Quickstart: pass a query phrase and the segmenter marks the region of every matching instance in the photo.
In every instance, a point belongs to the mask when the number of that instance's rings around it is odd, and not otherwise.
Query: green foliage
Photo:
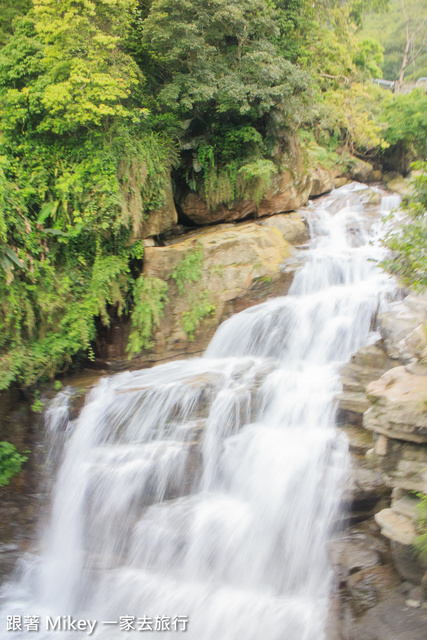
[[[208,207],[213,211],[218,205],[232,203],[235,199],[252,200],[258,205],[268,189],[271,185],[272,176],[278,172],[276,165],[269,159],[258,158],[246,163],[233,160],[219,168],[213,164],[203,165],[203,179],[199,190],[206,202]]]
[[[31,410],[35,413],[40,413],[43,411],[44,405],[43,401],[40,398],[40,392],[36,390],[33,404],[31,406]]]
[[[306,152],[310,165],[314,167],[320,165],[331,170],[338,167],[344,171],[348,168],[346,160],[349,158],[344,154],[339,155],[336,151],[337,143],[337,138],[324,129],[320,130],[320,145],[317,141],[313,131],[300,130],[299,136],[302,149]]]
[[[384,139],[384,131],[387,125],[385,116],[381,117],[382,112],[382,104],[385,92],[374,85],[365,85],[356,82],[349,85],[345,85],[330,89],[322,94],[311,117],[313,122],[317,141],[322,143],[331,140],[335,142],[336,147],[338,143],[348,152],[353,153],[357,151],[365,154],[372,153],[389,146]]]
[[[64,370],[80,357],[93,357],[92,344],[96,335],[97,321],[108,326],[111,313],[120,315],[127,312],[134,273],[140,270],[143,248],[140,241],[133,242],[150,210],[163,204],[170,167],[176,160],[174,143],[145,124],[146,109],[136,103],[142,77],[134,62],[120,47],[128,24],[132,3],[127,0],[100,0],[96,2],[39,0],[27,17],[16,19],[14,34],[0,52],[0,111],[2,136],[0,142],[0,388],[6,388],[14,381],[29,385]]]
[[[420,173],[414,179],[412,185],[412,195],[404,201],[403,208],[408,217],[408,221],[399,227],[397,231],[390,232],[385,240],[385,244],[392,252],[392,258],[385,261],[383,265],[389,272],[397,276],[402,284],[421,291],[427,289],[427,161],[416,166]]]
[[[415,549],[418,555],[425,559],[427,558],[427,495],[422,493],[418,493],[417,496],[419,498],[418,509],[417,529],[418,529],[420,535],[418,537],[415,543]]]
[[[183,294],[185,290],[185,285],[193,282],[197,282],[201,279],[203,271],[203,248],[199,242],[194,249],[187,251],[174,270],[171,274],[171,277],[175,280],[179,293]]]
[[[381,69],[384,59],[383,48],[379,42],[371,38],[364,38],[359,42],[359,46],[353,57],[353,60],[356,66],[369,77],[382,78],[382,69]]]
[[[264,159],[259,159],[253,162],[243,165],[237,173],[236,186],[236,191],[237,197],[244,199],[251,199],[258,205],[268,189],[271,185],[272,180],[272,176],[279,171],[272,161]]]
[[[2,0],[0,16],[0,46],[4,45],[12,34],[13,32],[13,23],[15,18],[26,13],[30,8],[31,4],[31,0]]]
[[[405,95],[398,95],[393,98],[389,98],[384,108],[383,117],[388,126],[384,134],[385,140],[391,145],[395,146],[399,145],[402,150],[413,150],[415,155],[422,158],[427,157],[427,96],[424,90],[419,89]]]
[[[21,470],[23,465],[27,460],[28,456],[19,454],[15,446],[8,442],[2,441],[0,444],[0,487],[7,485],[12,477],[18,474]]]
[[[154,330],[158,327],[163,316],[163,310],[165,305],[168,301],[167,294],[168,287],[167,283],[160,279],[141,275],[137,280],[134,286],[133,293],[134,307],[131,316],[132,328],[127,349],[130,358],[132,354],[140,353],[144,349],[149,349],[152,345],[151,339]]]
[[[401,0],[390,0],[390,6],[388,11],[380,15],[372,13],[369,5],[366,9],[363,22],[363,27],[359,34],[360,39],[371,38],[379,41],[384,50],[384,61],[381,66],[384,77],[389,80],[398,80],[406,42],[406,23],[402,8]],[[404,0],[405,10],[408,16],[410,32],[419,25],[426,14],[427,8],[426,0]],[[407,80],[416,79],[427,74],[427,49],[424,43],[424,51],[420,51],[420,55],[411,63],[406,72]],[[413,45],[412,51],[417,51],[422,43],[422,39],[425,35],[425,31],[420,33]]]
[[[211,301],[211,295],[209,290],[205,290],[195,297],[190,294],[188,295],[190,309],[182,314],[182,326],[187,335],[189,341],[194,341],[194,333],[199,326],[203,319],[215,312],[216,307]]]
[[[132,0],[97,0],[96,3],[77,0],[33,0],[36,32],[44,44],[42,65],[45,71],[43,79],[26,88],[23,99],[33,101],[45,111],[45,116],[38,126],[39,130],[61,133],[75,130],[81,126],[88,127],[107,124],[110,118],[131,118],[138,122],[143,112],[134,110],[129,103],[131,92],[136,90],[141,78],[139,68],[119,47],[120,37],[124,35],[129,24]]]
[[[279,55],[270,40],[279,32],[275,24],[273,5],[263,0],[191,0],[187,0],[177,3],[172,0],[154,0],[143,26],[144,40],[151,55],[162,69],[165,80],[160,89],[158,97],[161,103],[171,110],[177,109],[183,114],[214,107],[218,113],[235,112],[242,115],[249,113],[259,117],[268,112],[285,98],[289,103],[294,93],[304,88],[303,76],[288,62]]]
[[[196,295],[192,291],[187,285],[200,281],[203,274],[203,246],[198,242],[195,247],[186,252],[170,276],[175,280],[178,290],[182,296],[185,292],[188,303],[188,311],[182,312],[182,325],[189,341],[194,341],[194,333],[203,319],[215,311],[215,306],[211,301],[210,291],[206,290]]]
[[[350,14],[355,23],[359,28],[363,25],[364,15],[368,11],[374,14],[381,14],[381,19],[385,18],[383,13],[387,13],[390,9],[390,0],[350,0],[349,4],[350,10]]]
[[[216,0],[187,0],[177,3],[172,0],[154,0],[143,23],[143,38],[149,58],[148,65],[155,65],[160,81],[154,91],[158,109],[174,112],[184,120],[185,126],[182,136],[183,152],[180,177],[191,189],[200,193],[212,209],[222,203],[231,203],[237,194],[237,173],[243,166],[261,160],[268,160],[268,147],[274,128],[294,125],[302,104],[302,96],[307,87],[308,75],[281,55],[278,43],[279,29],[274,6],[265,0]]]
[[[317,9],[316,16],[309,19],[309,30],[310,36],[301,52],[300,63],[307,67],[314,76],[313,89],[313,100],[308,111],[303,114],[303,125],[310,131],[314,130],[316,143],[332,148],[343,147],[346,152],[367,155],[376,153],[384,146],[388,146],[384,141],[382,132],[386,125],[385,120],[380,117],[381,107],[385,92],[370,84],[371,75],[381,76],[382,47],[375,39],[367,37],[358,39],[358,27],[361,22],[363,12],[369,7],[378,11],[386,10],[388,2],[380,0],[377,4],[356,0],[349,2],[322,2],[323,20]]]
[[[221,204],[227,204],[234,201],[236,190],[236,181],[237,167],[235,163],[231,163],[219,169],[215,167],[204,174],[204,179],[200,191],[204,198],[209,209],[214,210]]]

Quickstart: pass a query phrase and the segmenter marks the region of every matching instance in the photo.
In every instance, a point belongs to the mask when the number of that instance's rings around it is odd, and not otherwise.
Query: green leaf
[[[58,207],[59,203],[59,201],[52,201],[43,205],[43,206],[40,211],[40,213],[37,220],[38,223],[44,223],[46,219],[50,216],[54,216]]]

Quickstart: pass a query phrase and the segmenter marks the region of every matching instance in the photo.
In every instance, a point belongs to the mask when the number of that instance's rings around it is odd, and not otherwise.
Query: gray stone
[[[310,198],[319,196],[330,192],[334,188],[335,184],[334,176],[332,171],[323,167],[319,166],[312,172],[312,183],[310,193]]]
[[[273,228],[277,229],[288,243],[293,244],[299,244],[305,242],[309,239],[309,230],[301,214],[297,212],[285,214],[277,214],[261,220],[258,224],[264,227]]]
[[[426,345],[426,337],[420,331],[420,327],[425,325],[427,318],[427,298],[423,296],[410,295],[402,301],[393,304],[388,312],[379,314],[378,319],[379,330],[384,341],[385,350],[391,358],[400,360],[405,364],[417,359],[422,356]]]
[[[393,509],[389,508],[381,511],[375,515],[375,520],[381,528],[381,533],[390,540],[406,546],[407,545],[412,545],[416,538],[417,534],[412,520],[403,515],[396,513]]]
[[[352,391],[343,391],[337,395],[338,405],[339,410],[351,411],[352,412],[362,414],[370,407],[370,403],[364,393]]]
[[[352,158],[352,165],[349,171],[350,177],[354,180],[364,183],[375,182],[376,178],[373,166],[369,163],[356,158]]]
[[[392,369],[384,374],[380,379],[369,384],[366,390],[368,397],[372,404],[371,408],[365,413],[363,423],[365,428],[381,433],[390,437],[420,443],[427,443],[427,376],[414,375],[408,372],[405,367],[401,366]]]

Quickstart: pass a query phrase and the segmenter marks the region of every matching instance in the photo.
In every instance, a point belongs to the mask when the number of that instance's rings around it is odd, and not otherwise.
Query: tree
[[[120,48],[120,40],[124,35],[129,24],[132,0],[100,0],[89,2],[81,0],[34,0],[35,28],[44,44],[44,75],[41,102],[48,113],[42,125],[45,129],[60,133],[64,131],[74,130],[80,126],[107,125],[109,119],[130,117],[134,115],[129,107],[129,99],[142,79],[137,66]]]
[[[28,12],[31,6],[31,0],[2,0],[0,16],[0,47],[4,45],[13,33],[13,25],[15,17],[22,15]]]
[[[273,137],[281,128],[294,126],[302,105],[301,96],[308,86],[308,76],[281,55],[277,43],[280,33],[276,21],[277,15],[273,5],[265,0],[184,0],[178,3],[173,0],[154,0],[143,24],[143,39],[159,82],[154,88],[156,101],[155,112],[173,113],[185,123],[181,138],[183,148],[178,179],[204,196],[210,206],[214,207],[221,202],[232,202],[238,191],[247,193],[251,182],[267,189],[271,177],[277,170],[268,155],[268,147],[273,145]]]
[[[426,50],[427,46],[427,16],[421,12],[426,9],[424,0],[419,0],[417,4],[417,12],[413,15],[409,15],[405,6],[405,0],[401,0],[401,7],[405,22],[405,35],[406,41],[398,80],[396,84],[396,91],[399,92],[403,83],[405,72],[408,66],[414,63],[418,56]]]
[[[280,56],[271,40],[278,35],[273,6],[264,0],[187,0],[177,3],[172,0],[154,0],[143,28],[145,42],[151,55],[163,69],[163,80],[160,84],[158,95],[159,102],[165,108],[177,110],[185,117],[212,107],[219,113],[232,112],[259,118],[284,101],[291,107],[293,95],[305,87],[302,74],[289,62]]]

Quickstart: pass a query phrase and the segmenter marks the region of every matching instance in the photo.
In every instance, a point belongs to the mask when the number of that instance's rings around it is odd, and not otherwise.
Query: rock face
[[[377,523],[371,519],[341,532],[329,543],[328,551],[336,577],[337,591],[330,609],[326,632],[327,640],[416,640],[424,640],[427,621],[427,610],[423,605],[419,587],[415,587],[408,582],[403,584],[390,563],[390,550],[388,545],[380,535]]]
[[[413,492],[427,493],[427,369],[419,365],[414,369],[413,365],[395,368],[387,372],[378,380],[370,384],[367,389],[368,397],[374,405],[364,414],[363,423],[364,427],[374,432],[376,437],[374,462],[382,472],[386,483],[393,488],[391,507],[382,510],[374,516],[383,534],[390,542],[394,565],[401,578],[419,584],[423,578],[427,567],[427,562],[416,556],[414,545],[418,535],[417,528],[418,513],[417,508],[418,501]]]
[[[181,204],[182,211],[191,221],[198,225],[206,225],[221,222],[229,222],[246,218],[251,215],[261,217],[280,213],[293,211],[305,204],[308,200],[311,188],[311,176],[296,173],[286,170],[273,178],[271,187],[257,207],[255,202],[249,200],[241,201],[235,201],[229,205],[222,204],[211,210],[201,196],[195,193],[189,193]]]
[[[165,247],[150,247],[146,248],[143,272],[145,276],[159,278],[167,282],[169,301],[165,307],[163,320],[154,337],[156,355],[165,350],[188,349],[188,341],[183,321],[202,300],[206,300],[213,310],[202,320],[198,334],[203,344],[203,348],[227,310],[227,304],[245,296],[254,288],[281,276],[280,265],[295,252],[277,228],[264,226],[254,223],[244,223],[237,225],[220,225],[214,228],[194,232]],[[185,285],[185,291],[180,293],[172,274],[190,252],[196,250],[202,253],[203,261],[200,278]]]
[[[361,426],[363,413],[369,409],[370,403],[366,395],[366,388],[369,383],[375,380],[391,368],[397,364],[387,356],[384,350],[381,341],[379,343],[362,348],[357,353],[353,355],[349,363],[346,363],[341,369],[343,391],[337,396],[339,409],[338,418],[341,423],[353,423]]]
[[[371,432],[374,438],[374,448],[365,453],[366,462],[371,469],[382,474],[383,482],[392,492],[391,503],[382,501],[382,509],[376,508],[375,519],[383,535],[389,542],[394,566],[401,578],[419,584],[426,575],[427,562],[415,554],[415,544],[418,534],[418,493],[427,494],[427,368],[424,363],[427,352],[427,341],[425,329],[427,321],[427,298],[410,295],[405,300],[393,304],[388,312],[378,316],[378,325],[382,338],[376,345],[360,350],[342,370],[344,391],[340,396],[339,401],[344,418],[353,417],[360,418],[362,411],[364,433]],[[357,467],[353,473],[353,496],[357,496]],[[354,418],[352,430],[357,429],[360,422]],[[370,406],[363,411],[366,399]]]
[[[292,281],[295,270],[301,266],[302,254],[296,251],[291,243],[300,244],[308,239],[308,229],[301,214],[296,213],[277,215],[255,222],[217,225],[208,229],[200,229],[166,239],[164,247],[145,242],[144,266],[143,275],[159,278],[167,282],[169,301],[164,309],[164,318],[159,329],[153,337],[154,348],[133,357],[130,362],[126,351],[130,330],[129,322],[112,322],[111,326],[98,334],[96,354],[98,366],[112,368],[116,370],[132,367],[140,367],[149,363],[202,352],[209,342],[219,323],[231,315],[260,302],[271,296],[285,295]],[[203,255],[202,275],[200,280],[186,284],[184,293],[180,294],[172,274],[187,253],[201,248]],[[195,314],[201,303],[215,307],[211,312],[205,315],[197,328],[193,339],[188,340],[183,324],[184,320],[183,314]]]
[[[165,191],[165,202],[163,206],[158,209],[148,212],[147,216],[141,223],[139,232],[136,234],[135,239],[140,238],[147,238],[164,233],[173,227],[177,223],[178,219],[177,213],[174,201],[171,179],[169,178]]]
[[[364,419],[364,427],[368,429],[395,439],[419,443],[427,443],[427,369],[424,375],[415,375],[409,372],[402,365],[387,372],[378,380],[368,385],[367,390],[368,398],[373,404],[365,414]]]
[[[369,163],[358,159],[353,157],[352,165],[349,172],[351,179],[364,183],[375,182],[376,178],[373,166]]]
[[[331,192],[335,185],[335,180],[333,172],[330,170],[320,166],[318,166],[312,174],[312,183],[310,193],[310,197],[315,197]]]
[[[203,198],[196,193],[189,193],[181,204],[182,210],[186,217],[196,224],[201,226],[212,224],[219,222],[230,222],[246,218],[252,214],[256,213],[257,208],[255,203],[251,201],[234,201],[230,206],[222,204],[211,210],[207,205]]]
[[[302,215],[297,212],[286,214],[278,214],[264,219],[258,223],[261,227],[273,228],[278,230],[286,241],[291,244],[300,244],[309,240],[309,233],[308,228],[303,219]]]
[[[310,175],[302,172],[293,172],[286,170],[281,174],[274,177],[272,186],[264,198],[260,203],[258,209],[258,216],[260,217],[277,213],[287,212],[295,210],[307,203],[310,193],[312,180]]]
[[[393,304],[389,312],[379,315],[378,319],[380,332],[384,342],[384,346],[386,351],[390,357],[401,361],[406,364],[424,358],[427,353],[427,336],[424,329],[427,316],[427,298],[413,295],[409,295],[404,301]]]

